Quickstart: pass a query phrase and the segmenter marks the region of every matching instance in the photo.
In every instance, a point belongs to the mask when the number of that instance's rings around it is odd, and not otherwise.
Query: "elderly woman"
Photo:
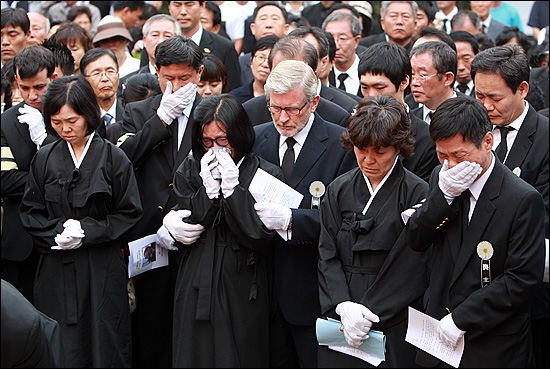
[[[195,111],[192,139],[192,154],[177,169],[174,179],[174,189],[180,210],[165,215],[163,223],[169,233],[178,241],[181,260],[175,287],[173,361],[173,367],[267,367],[269,363],[268,329],[269,315],[269,294],[266,252],[275,233],[266,228],[254,210],[255,201],[248,188],[256,172],[261,169],[282,180],[282,173],[278,167],[258,157],[252,152],[255,134],[244,108],[232,95],[224,94],[209,97],[200,102]],[[180,230],[186,227],[195,227],[195,237],[186,237]]]
[[[41,254],[34,287],[34,301],[36,308],[59,322],[66,367],[131,367],[130,313],[126,283],[127,279],[127,262],[123,256],[128,244],[123,234],[141,217],[142,209],[132,165],[122,150],[94,133],[101,121],[99,108],[92,88],[83,76],[71,76],[54,79],[43,96],[45,126],[49,133],[58,136],[58,140],[41,148],[33,159],[21,207],[21,218],[24,227],[33,238],[35,246]]]
[[[341,320],[346,341],[352,346],[358,346],[365,340],[370,329],[382,330],[386,337],[386,363],[388,367],[414,367],[416,348],[404,341],[407,327],[407,306],[421,307],[422,298],[427,282],[427,267],[425,254],[412,251],[405,242],[401,234],[405,225],[402,213],[426,197],[428,189],[427,183],[403,167],[401,160],[412,155],[413,141],[408,114],[401,103],[384,95],[375,98],[366,98],[359,103],[356,114],[350,118],[348,125],[341,138],[345,148],[354,150],[358,167],[338,177],[328,186],[320,207],[321,229],[319,248],[319,275],[321,310],[323,315]],[[365,367],[366,362],[321,346],[319,350],[319,363],[328,367]]]

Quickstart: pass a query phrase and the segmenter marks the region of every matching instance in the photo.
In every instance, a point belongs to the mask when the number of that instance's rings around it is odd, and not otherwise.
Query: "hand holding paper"
[[[449,314],[440,320],[438,325],[437,332],[439,339],[454,349],[457,347],[459,339],[464,336],[466,332],[458,328],[455,324],[452,318],[452,314]]]

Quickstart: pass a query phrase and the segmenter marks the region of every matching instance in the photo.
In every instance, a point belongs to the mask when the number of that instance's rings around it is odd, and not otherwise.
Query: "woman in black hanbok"
[[[178,244],[181,260],[176,283],[174,313],[173,367],[267,367],[269,363],[268,329],[269,315],[269,295],[266,251],[276,233],[267,229],[260,220],[254,208],[255,200],[247,189],[257,170],[261,169],[282,180],[282,173],[280,168],[256,156],[252,151],[255,138],[254,131],[242,105],[232,95],[222,94],[204,99],[196,108],[192,142],[192,154],[179,166],[174,179],[174,189],[180,211],[168,213],[163,223],[172,234],[177,228],[170,219],[179,213],[191,216],[184,218],[185,222],[202,225],[205,229],[196,241],[187,245]]]
[[[66,367],[131,367],[131,344],[130,317],[127,287],[127,264],[123,254],[128,246],[123,234],[141,217],[142,212],[138,190],[131,163],[121,150],[96,134],[95,130],[102,122],[93,89],[82,75],[57,78],[49,84],[47,93],[43,95],[45,126],[49,132],[61,138],[41,148],[33,159],[21,208],[21,217],[24,228],[32,235],[35,246],[41,254],[34,284],[34,300],[36,308],[59,322]]]
[[[407,307],[411,305],[421,309],[422,297],[427,285],[427,262],[425,254],[412,251],[405,243],[402,234],[405,223],[402,217],[402,212],[412,207],[426,197],[428,189],[427,183],[403,167],[400,158],[412,156],[413,140],[408,116],[402,105],[391,97],[381,96],[376,98],[366,98],[358,105],[356,114],[350,118],[347,129],[342,136],[342,143],[349,149],[353,148],[358,162],[358,167],[336,178],[328,187],[320,206],[321,228],[319,251],[319,277],[322,314],[342,321],[344,335],[348,344],[358,347],[366,337],[370,329],[380,330],[386,335],[386,358],[381,367],[414,367],[416,348],[405,341],[407,325]],[[370,366],[366,362],[321,346],[319,352],[319,367],[361,367]]]

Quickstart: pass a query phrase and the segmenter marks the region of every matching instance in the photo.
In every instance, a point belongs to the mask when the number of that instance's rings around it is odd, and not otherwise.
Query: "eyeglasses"
[[[258,54],[255,54],[257,55],[254,55],[254,57],[259,64],[261,64],[267,61],[268,61],[268,57]]]
[[[201,141],[202,145],[206,148],[210,148],[213,146],[214,142],[219,146],[223,147],[228,146],[229,142],[227,137],[220,137],[213,139],[205,137],[202,137]]]
[[[412,74],[411,77],[411,82],[414,78],[415,79],[421,84],[425,83],[427,79],[437,75],[439,74],[438,73],[431,75],[427,76],[419,74],[419,75]]]
[[[113,77],[117,75],[118,73],[118,71],[117,70],[113,68],[108,68],[110,69],[100,70],[94,70],[91,74],[87,75],[85,75],[85,77],[89,77],[93,79],[98,79],[105,73],[106,76],[109,77]]]
[[[268,110],[272,113],[276,114],[280,114],[283,110],[286,111],[287,115],[292,116],[294,116],[300,114],[301,110],[308,104],[307,100],[301,108],[292,107],[280,108],[282,107],[268,105]]]

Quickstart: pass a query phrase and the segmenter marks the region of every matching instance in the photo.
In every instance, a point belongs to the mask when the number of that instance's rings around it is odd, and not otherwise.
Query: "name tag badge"
[[[311,204],[311,208],[314,209],[318,209],[320,205],[320,200],[323,195],[324,195],[325,191],[325,185],[320,181],[315,181],[310,184],[309,191],[312,197]]]
[[[489,241],[483,241],[478,244],[477,249],[477,253],[481,260],[481,287],[483,288],[489,285],[491,282],[490,259],[493,255],[494,251],[493,247]]]

